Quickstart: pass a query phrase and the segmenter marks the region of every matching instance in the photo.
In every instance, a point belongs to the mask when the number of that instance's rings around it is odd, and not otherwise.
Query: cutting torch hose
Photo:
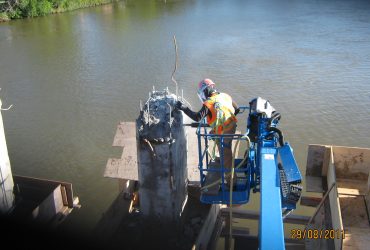
[[[240,141],[239,139],[234,146],[234,150],[232,154],[232,161],[231,176],[229,197],[230,203],[229,222],[230,220],[229,227],[229,247],[231,250],[232,236],[232,203],[233,185],[234,176],[235,154],[236,150]]]

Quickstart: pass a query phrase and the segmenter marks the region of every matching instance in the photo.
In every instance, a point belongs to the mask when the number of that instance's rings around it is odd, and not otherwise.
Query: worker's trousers
[[[232,164],[232,137],[224,137],[223,144],[223,152],[224,168],[227,170],[231,170]],[[237,125],[235,121],[233,121],[223,130],[223,134],[235,134]],[[221,140],[219,139],[217,143],[217,145],[220,157],[221,157]],[[230,173],[230,174],[226,175],[227,177],[225,178],[228,183],[230,183],[231,175],[231,172],[227,172]],[[235,177],[234,179],[234,184],[235,182]]]

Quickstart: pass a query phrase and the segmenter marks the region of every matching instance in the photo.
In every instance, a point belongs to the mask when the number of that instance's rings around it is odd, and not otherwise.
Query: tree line
[[[86,7],[104,4],[105,3],[113,2],[113,0],[0,0],[0,20],[7,20],[11,19],[32,17],[43,16],[53,13],[60,12]]]

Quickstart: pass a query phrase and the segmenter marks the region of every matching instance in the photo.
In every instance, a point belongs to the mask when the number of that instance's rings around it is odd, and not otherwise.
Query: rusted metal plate
[[[324,175],[325,177],[325,172],[327,171],[327,167],[328,161],[330,158],[330,146],[320,145],[309,145],[308,150],[307,161],[306,172],[306,176],[313,176],[320,177]],[[322,173],[324,168],[324,174]]]
[[[206,249],[206,245],[207,247],[211,238],[214,227],[217,220],[221,205],[217,204],[212,204],[214,205],[211,205],[207,216],[200,231],[198,235],[195,243],[193,247],[193,249]]]
[[[343,224],[345,228],[349,227],[353,227],[370,228],[369,226],[369,222],[366,209],[366,205],[364,201],[364,197],[362,196],[343,195],[339,195],[340,204],[342,217],[343,219]]]
[[[370,216],[370,191],[368,194],[364,196],[366,207],[368,216],[369,214]],[[369,220],[369,224],[370,222],[370,217],[368,218]]]
[[[317,207],[320,203],[322,198],[318,197],[312,197],[302,196],[300,200],[300,204],[304,206]]]
[[[323,193],[322,178],[328,175],[327,174],[330,158],[331,150],[331,146],[321,145],[309,145],[307,158],[306,175],[305,179],[306,181],[306,192],[316,192]]]
[[[370,228],[349,227],[347,227],[345,233],[345,239],[343,242],[343,249],[346,250],[352,250],[367,249],[369,248],[370,236]]]
[[[322,177],[307,176],[305,177],[306,191],[309,192],[313,192],[322,193],[323,191],[322,181]]]
[[[368,179],[370,168],[370,149],[366,148],[346,147],[334,146],[333,148],[334,160],[334,164],[336,168],[336,174],[337,178],[343,178],[367,181]]]
[[[329,195],[330,210],[331,218],[332,228],[335,229],[342,231],[343,229],[343,223],[342,218],[340,201],[339,200],[337,186],[335,186],[330,192]],[[336,176],[334,163],[333,154],[331,153],[327,174],[327,183],[328,187],[333,185],[335,184],[336,185]],[[334,238],[334,243],[335,249],[342,249],[342,239],[338,238],[336,238],[335,240]]]
[[[232,236],[235,237],[243,237],[250,236],[250,232],[249,228],[243,227],[237,227],[233,226],[232,231]],[[224,227],[221,233],[221,237],[228,236],[230,232],[229,233],[229,228]]]
[[[49,223],[56,215],[62,211],[64,207],[63,202],[63,200],[61,190],[61,185],[59,184],[47,197],[47,198],[42,201],[32,212],[32,218],[39,223]]]

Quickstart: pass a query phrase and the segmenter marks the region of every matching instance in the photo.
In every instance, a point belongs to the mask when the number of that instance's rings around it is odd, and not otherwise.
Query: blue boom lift
[[[300,198],[302,189],[300,185],[302,177],[294,157],[293,151],[288,142],[284,142],[283,134],[277,127],[281,115],[272,107],[268,101],[259,97],[252,100],[249,104],[249,113],[247,121],[247,130],[245,134],[228,134],[218,135],[212,134],[204,121],[200,122],[197,130],[199,154],[199,164],[201,188],[201,202],[211,204],[243,204],[248,203],[251,189],[253,193],[260,192],[259,250],[274,249],[285,249],[283,222],[283,218],[296,208],[296,204]],[[225,138],[232,138],[234,146],[242,141],[247,142],[247,148],[243,158],[233,159],[234,165],[231,170],[224,168],[223,151],[223,142]],[[214,157],[214,145],[212,150],[211,144],[220,143],[219,158]],[[232,179],[236,179],[236,184],[230,186],[225,183],[226,175],[232,175]],[[241,107],[242,114],[248,107]],[[233,156],[235,153],[236,145],[233,150]]]

